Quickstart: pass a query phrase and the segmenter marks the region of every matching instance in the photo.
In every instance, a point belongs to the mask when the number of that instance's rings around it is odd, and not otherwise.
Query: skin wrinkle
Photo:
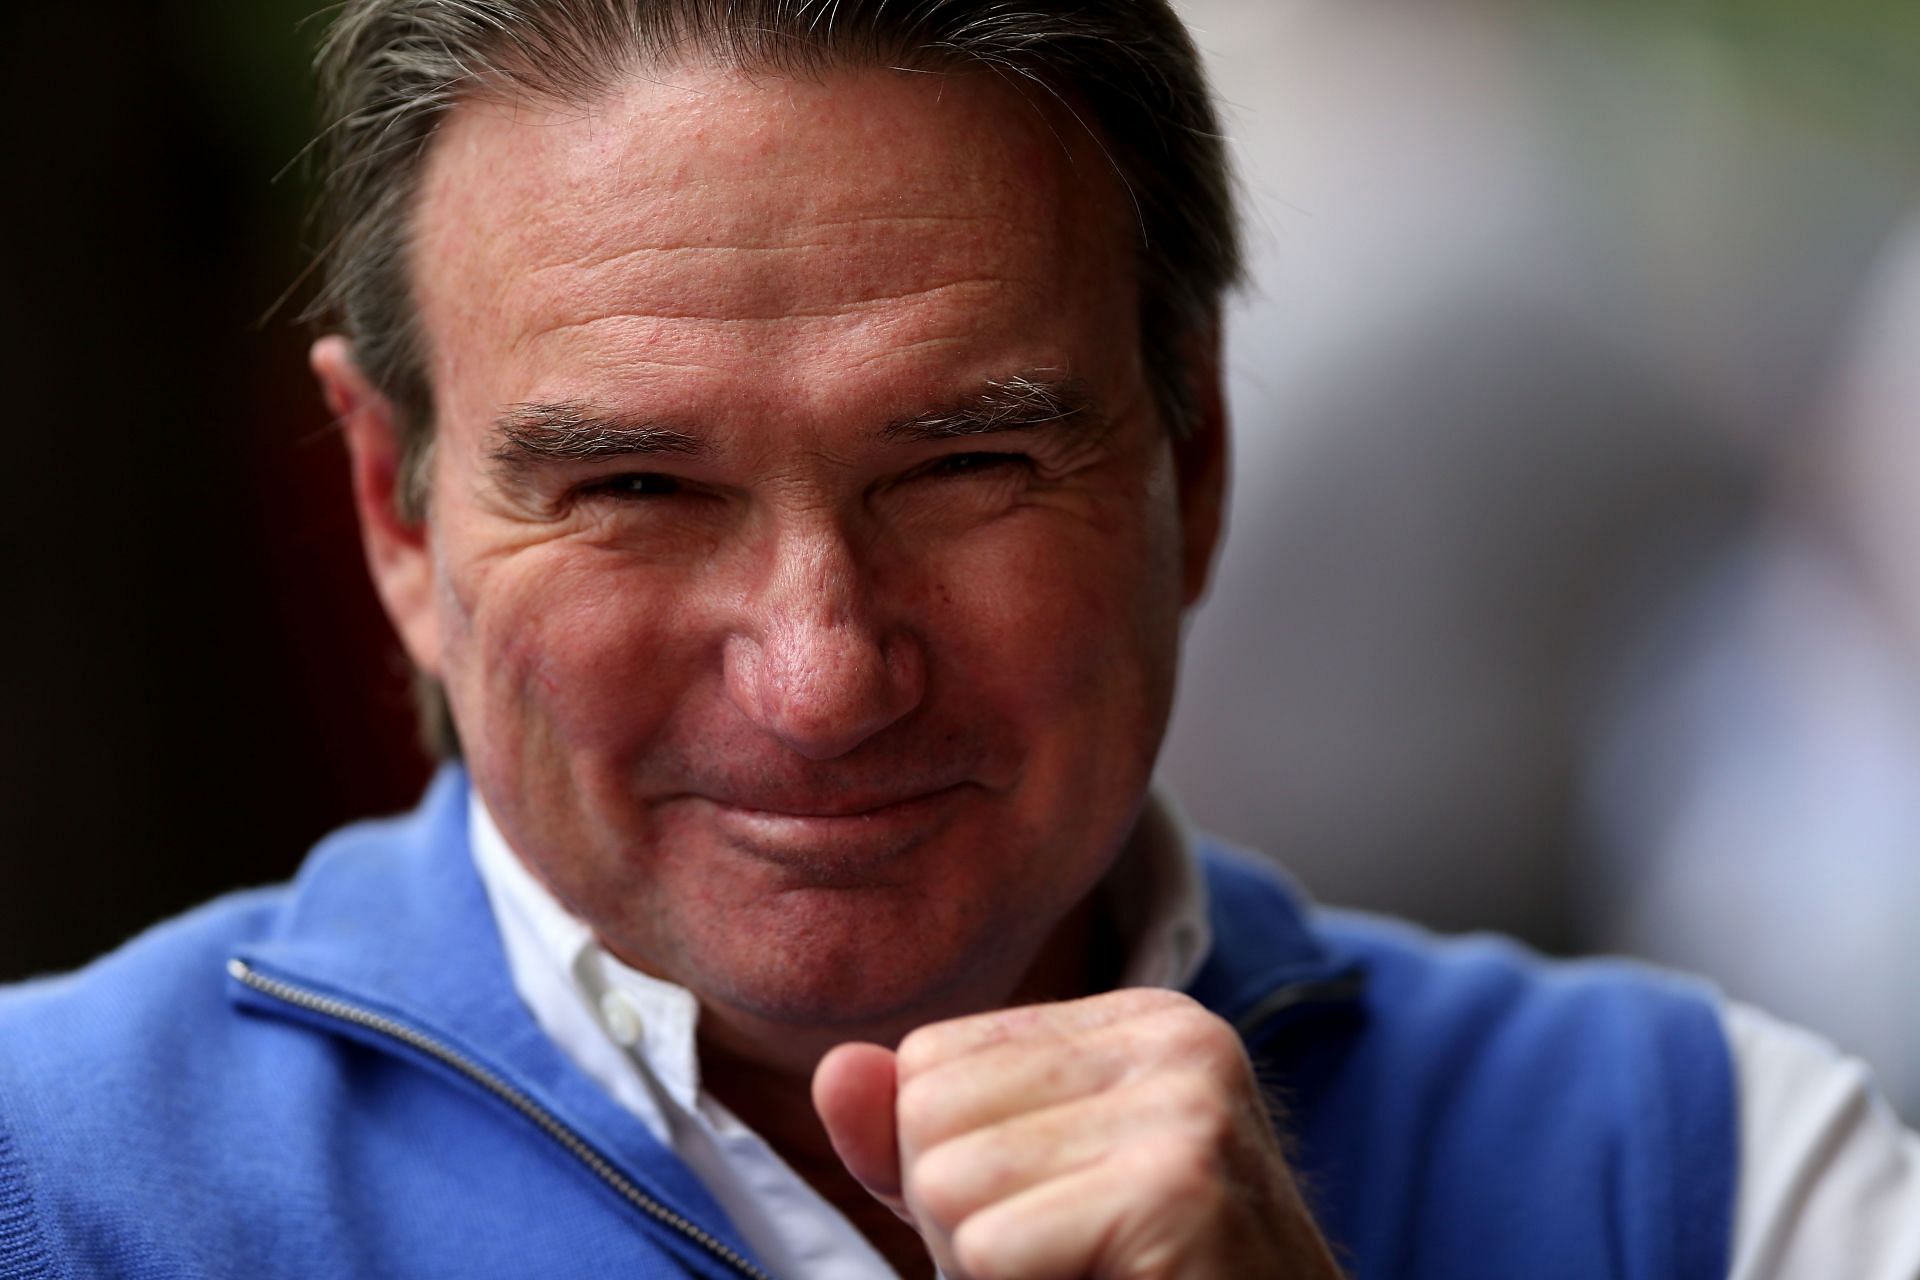
[[[557,270],[591,271],[631,259],[655,255],[687,253],[733,256],[776,255],[814,250],[843,251],[851,247],[847,242],[832,240],[806,240],[773,244],[743,245],[707,245],[689,244],[637,246],[611,252],[601,257],[587,256],[538,268],[531,274],[538,275]],[[818,221],[817,228],[858,227],[873,228],[956,225],[995,225],[1010,230],[1021,231],[1003,219],[929,215],[886,215]]]
[[[907,289],[899,292],[849,299],[831,308],[818,310],[783,306],[777,311],[722,316],[691,311],[652,311],[642,316],[633,313],[558,321],[530,337],[537,340],[570,330],[608,322],[690,321],[734,328],[762,325],[783,326],[821,320],[850,319],[863,313],[882,310],[892,303],[936,298],[941,295],[967,289],[1019,288],[1027,282],[1005,278],[983,277]]]
[[[937,410],[887,424],[871,435],[876,442],[904,441],[932,445],[961,442],[974,446],[965,452],[999,453],[1011,449],[1024,449],[1035,472],[1020,500],[1045,499],[1049,486],[1086,467],[1116,460],[1102,452],[1120,423],[1091,403],[1065,414],[1050,406],[1023,418],[995,417],[992,411],[966,408]],[[674,459],[710,464],[717,454],[706,441],[671,431],[672,448],[654,448],[658,427],[633,428],[636,438],[626,443],[616,438],[622,428],[584,420],[576,424],[585,433],[577,443],[553,442],[544,454],[523,455],[504,445],[510,459],[507,472],[522,488],[546,469],[561,468],[563,474],[583,468],[614,474],[660,467],[677,474]],[[835,472],[851,477],[862,470],[860,452],[825,448],[805,450],[795,468],[768,476],[761,486],[769,502],[802,513],[828,509],[834,498],[819,477]],[[602,449],[603,430],[617,436]],[[911,480],[911,472],[888,483]]]
[[[512,342],[510,350],[516,355],[605,325],[633,325],[642,329],[634,341],[652,346],[672,322],[685,321],[734,333],[776,333],[785,329],[841,320],[853,323],[879,317],[898,327],[956,292],[973,291],[985,294],[1038,287],[1036,282],[1005,276],[984,277],[901,291],[897,296],[860,299],[839,307],[816,311],[790,307],[778,313],[728,316],[677,315],[658,308],[645,315],[632,312],[558,320],[545,319]],[[630,356],[635,363],[650,363],[665,367],[721,368],[709,361],[670,358],[651,354]],[[861,363],[896,355],[920,342],[938,340],[948,335],[933,335],[872,352]],[[921,304],[914,316],[887,316],[888,303],[910,301]],[[924,323],[939,319],[938,312],[926,315]]]
[[[488,456],[505,480],[516,483],[545,464],[610,462],[630,459],[705,458],[712,449],[700,435],[663,422],[627,418],[616,411],[581,402],[513,405],[495,421],[492,433],[495,442]],[[1023,375],[988,382],[981,391],[947,409],[932,410],[889,422],[876,433],[879,440],[946,440],[1055,428],[1080,436],[1105,432],[1108,426],[1092,406],[1087,390],[1072,379],[1049,383]]]
[[[863,213],[852,217],[831,214],[810,220],[809,226],[854,227],[897,230],[920,222],[929,225],[971,224],[989,233],[1033,234],[1035,228],[1022,220],[998,215],[964,214],[927,214],[901,215],[890,211],[879,215]],[[852,309],[842,304],[831,311],[773,303],[754,316],[729,318],[736,323],[740,318],[783,321],[797,315],[825,318]],[[692,176],[684,179],[671,198],[676,203],[685,203],[689,196],[717,188],[713,193],[734,193],[740,184],[733,180],[717,183]],[[696,257],[714,246],[683,242],[679,244],[643,246],[646,252],[657,250],[670,253],[683,249]],[[610,254],[594,251],[573,254],[573,262],[612,262],[624,255],[621,250]],[[553,263],[537,269],[533,274],[566,269],[566,263]],[[697,318],[699,313],[691,309],[667,312],[670,316]],[[559,323],[575,326],[597,317],[569,317]],[[616,159],[623,164],[630,158],[629,152],[612,147]],[[868,303],[884,302],[889,295],[878,293],[868,295]],[[591,122],[598,137],[602,121],[597,113]],[[1024,287],[1032,281],[1005,281],[1011,287]],[[745,246],[750,249],[769,247],[764,240]],[[961,250],[958,260],[967,261],[972,256]],[[635,213],[629,210],[624,219],[635,222]],[[652,223],[651,217],[636,219],[643,224]],[[842,251],[853,251],[859,246],[850,244]],[[715,227],[708,234],[722,234],[722,229]],[[629,119],[639,119],[630,107]],[[737,202],[731,200],[718,202],[724,206]]]
[[[935,335],[895,346],[887,350],[877,351],[843,366],[843,373],[851,373],[883,362],[901,360],[929,352],[937,348],[953,348],[965,343],[966,337],[964,331],[952,334]]]
[[[654,356],[630,355],[623,358],[622,364],[629,367],[649,367],[667,371],[696,370],[712,373],[724,372],[725,366],[714,362],[682,359],[667,359]]]

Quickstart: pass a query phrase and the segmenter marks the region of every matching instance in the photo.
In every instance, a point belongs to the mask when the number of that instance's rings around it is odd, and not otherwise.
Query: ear
[[[349,340],[332,334],[317,341],[310,351],[310,365],[320,384],[324,399],[340,426],[349,451],[353,494],[370,574],[388,616],[418,670],[438,677],[440,653],[433,554],[426,522],[404,515],[403,486],[407,483],[402,464],[398,423],[391,402],[369,382],[357,365]]]
[[[1192,417],[1188,433],[1174,442],[1181,508],[1183,544],[1183,606],[1191,608],[1202,598],[1210,581],[1215,555],[1225,523],[1225,496],[1228,471],[1228,435],[1225,396],[1222,382],[1220,329],[1216,323],[1190,339],[1186,362]]]

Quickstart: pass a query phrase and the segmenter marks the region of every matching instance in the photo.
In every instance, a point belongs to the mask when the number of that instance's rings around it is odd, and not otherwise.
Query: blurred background
[[[1500,928],[1552,952],[1617,951],[1696,970],[1869,1058],[1910,1118],[1920,1110],[1920,690],[1920,8],[1900,0],[1187,0],[1182,5],[1213,65],[1243,169],[1256,277],[1229,328],[1238,466],[1231,533],[1211,601],[1195,620],[1164,773],[1200,823],[1278,858],[1321,900],[1401,913],[1445,929]],[[12,392],[0,663],[10,721],[0,745],[0,979],[66,967],[223,888],[284,878],[317,836],[350,817],[407,806],[422,780],[399,657],[359,566],[341,452],[304,372],[305,171],[315,0],[12,6],[0,21],[7,193],[0,370]]]

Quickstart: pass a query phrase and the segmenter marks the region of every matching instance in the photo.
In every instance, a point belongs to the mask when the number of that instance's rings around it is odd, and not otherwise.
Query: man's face
[[[1170,706],[1180,612],[1200,588],[1215,526],[1217,477],[1183,465],[1148,392],[1139,354],[1132,209],[1097,144],[989,76],[837,73],[818,83],[688,68],[636,83],[590,108],[470,104],[455,111],[433,145],[419,205],[413,268],[438,412],[427,535],[374,548],[376,575],[417,662],[445,681],[476,784],[515,850],[616,955],[698,992],[712,1015],[759,1025],[889,1025],[1003,1001],[1115,856],[1135,821]]]

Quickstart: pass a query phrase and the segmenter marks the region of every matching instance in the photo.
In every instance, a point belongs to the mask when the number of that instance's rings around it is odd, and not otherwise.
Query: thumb
[[[837,1155],[857,1181],[905,1220],[912,1221],[904,1204],[895,1109],[897,1082],[895,1053],[876,1044],[852,1042],[837,1046],[820,1061],[812,1080],[812,1099]]]

